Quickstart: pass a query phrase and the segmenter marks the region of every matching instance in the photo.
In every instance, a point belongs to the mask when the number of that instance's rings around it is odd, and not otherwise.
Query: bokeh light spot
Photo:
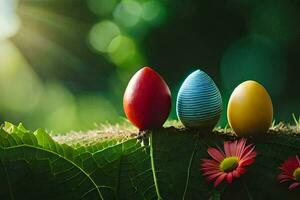
[[[114,118],[115,120],[118,116],[115,109],[111,102],[106,98],[100,95],[94,94],[87,94],[80,96],[78,99],[78,109],[77,113],[81,124],[81,127],[88,129],[94,128],[93,127],[93,125],[100,122],[114,122]]]
[[[0,112],[8,112],[23,113],[30,112],[34,109],[38,102],[42,91],[42,86],[40,81],[37,75],[31,68],[24,58],[19,50],[15,47],[13,43],[8,40],[0,42],[0,97]]]
[[[113,10],[117,3],[117,0],[89,0],[87,1],[88,5],[88,8],[94,13],[98,15],[106,15],[110,14]]]
[[[4,39],[6,39],[16,34],[19,29],[20,25],[20,20],[17,14],[16,13],[17,5],[18,1],[16,0],[0,0],[0,41]]]
[[[43,95],[40,102],[40,107],[41,117],[36,120],[44,126],[54,131],[54,133],[64,132],[78,128],[76,125],[76,103],[75,98],[71,92],[59,82],[51,81],[45,84],[44,89]]]
[[[136,25],[139,21],[141,16],[142,11],[142,7],[140,3],[136,1],[132,0],[122,0],[117,6],[113,14],[116,21],[123,25],[127,27],[131,27]]]
[[[115,64],[120,65],[125,62],[133,56],[134,56],[136,52],[136,48],[135,44],[133,40],[127,37],[123,36],[118,36],[112,41],[109,47],[110,56],[112,60]]]
[[[265,37],[257,35],[251,35],[236,42],[225,51],[221,63],[221,75],[222,81],[226,91],[232,92],[235,87],[240,83],[246,80],[252,79],[257,81],[261,83],[268,89],[271,94],[275,95],[279,94],[284,86],[286,77],[285,64],[284,56],[281,51],[278,45],[271,40]]]
[[[164,20],[165,14],[166,14],[162,4],[158,1],[152,0],[145,2],[142,6],[142,18],[146,21],[156,24],[158,24]]]
[[[101,52],[107,52],[108,50],[108,48],[112,40],[117,37],[120,33],[120,30],[118,26],[114,23],[110,21],[103,21],[94,25],[90,32],[89,37],[89,41],[93,48]]]
[[[282,2],[266,3],[262,3],[258,4],[254,10],[252,11],[250,25],[250,33],[255,34],[259,34],[264,35],[281,44],[284,45],[288,44],[298,34],[300,30],[298,27],[298,22],[297,17],[299,17],[298,11],[294,7],[290,6],[288,2],[280,1]]]

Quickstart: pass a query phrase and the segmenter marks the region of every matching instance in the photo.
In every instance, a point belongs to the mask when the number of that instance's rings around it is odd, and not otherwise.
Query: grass
[[[61,143],[66,143],[72,145],[80,144],[83,145],[89,145],[94,144],[100,141],[114,139],[121,141],[125,140],[129,138],[138,137],[139,133],[138,129],[136,128],[127,121],[123,121],[125,123],[112,125],[108,123],[102,124],[98,124],[95,130],[85,131],[86,132],[80,131],[81,132],[72,131],[63,135],[59,135],[53,136],[55,140]],[[300,136],[300,116],[298,121],[293,113],[293,118],[295,122],[294,124],[289,124],[281,122],[276,124],[275,119],[273,122],[268,134],[285,134],[297,136]],[[226,125],[224,128],[220,127],[216,127],[214,130],[214,134],[218,134],[235,135],[229,125]],[[180,122],[176,120],[170,120],[165,123],[164,127],[170,127],[172,126],[179,130],[184,128]]]
[[[96,128],[93,130],[75,132],[77,131],[72,131],[62,135],[54,135],[53,138],[60,143],[66,143],[70,145],[82,144],[83,145],[89,145],[94,144],[102,140],[116,139],[121,141],[130,138],[137,137],[138,135],[138,129],[131,125],[126,122],[125,122],[121,124],[117,124],[113,125],[108,123],[100,124],[98,124]]]
[[[297,121],[296,117],[294,113],[292,114],[295,124],[295,125],[298,131],[300,131],[300,116],[299,116]]]

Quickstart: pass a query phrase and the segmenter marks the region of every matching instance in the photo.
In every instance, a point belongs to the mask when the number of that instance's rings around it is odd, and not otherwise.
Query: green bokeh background
[[[85,130],[93,128],[96,124],[108,122],[119,123],[125,120],[122,104],[122,96],[130,77],[143,66],[151,66],[163,76],[171,89],[174,104],[181,83],[188,74],[197,68],[204,70],[213,78],[221,91],[224,103],[224,111],[219,124],[223,126],[227,125],[226,108],[230,94],[240,82],[251,79],[261,82],[268,90],[273,100],[275,121],[292,122],[292,113],[300,114],[299,60],[300,52],[300,1],[284,0],[231,0],[225,1],[213,0],[46,0],[1,0],[0,5],[0,121],[22,122],[31,128],[44,127],[57,133],[73,130]],[[174,105],[169,119],[176,119]]]

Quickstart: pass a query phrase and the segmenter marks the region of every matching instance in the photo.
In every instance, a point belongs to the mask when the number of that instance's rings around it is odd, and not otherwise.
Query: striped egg
[[[179,119],[186,127],[195,128],[206,129],[210,130],[214,128],[218,121],[220,117],[222,109],[222,100],[220,92],[217,87],[213,80],[204,72],[200,70],[196,70],[187,77],[183,83],[180,89],[177,97],[176,108],[177,115]]]

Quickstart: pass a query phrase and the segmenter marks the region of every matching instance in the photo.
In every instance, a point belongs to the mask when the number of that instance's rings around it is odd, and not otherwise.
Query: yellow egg
[[[236,87],[230,97],[228,105],[227,114],[228,120],[231,127],[238,136],[246,136],[262,134],[266,133],[271,125],[273,117],[273,107],[271,99],[267,91],[262,85],[257,82],[253,81],[245,81]]]

